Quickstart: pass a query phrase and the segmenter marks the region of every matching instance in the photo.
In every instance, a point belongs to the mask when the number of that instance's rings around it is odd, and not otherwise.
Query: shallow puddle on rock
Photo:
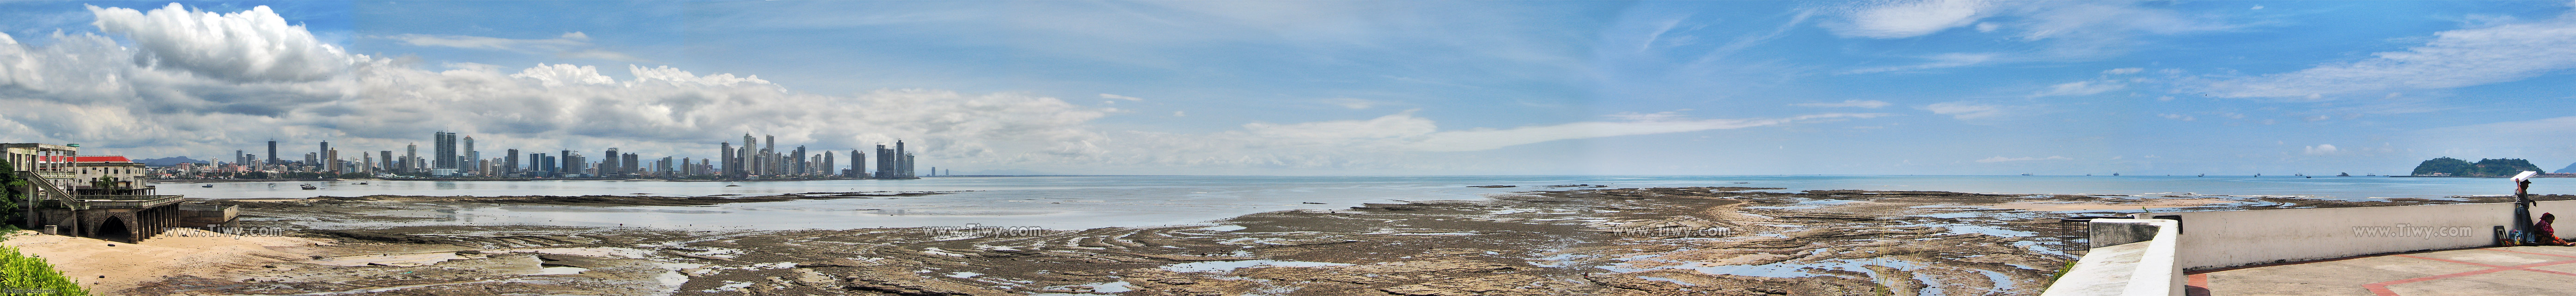
[[[1237,261],[1208,261],[1173,264],[1160,267],[1164,270],[1176,272],[1214,272],[1221,273],[1243,268],[1266,266],[1271,267],[1313,267],[1336,266],[1350,266],[1355,264],[1317,262],[1262,260],[1239,260]]]

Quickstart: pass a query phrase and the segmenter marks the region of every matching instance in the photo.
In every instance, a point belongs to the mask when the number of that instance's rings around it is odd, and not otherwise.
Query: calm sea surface
[[[1728,186],[1789,188],[1781,191],[1834,189],[1913,190],[2027,194],[2284,196],[2327,199],[2416,198],[2511,194],[2512,187],[2506,179],[2462,178],[2175,176],[1360,176],[1356,177],[1188,176],[1082,176],[1078,177],[948,177],[913,180],[850,180],[783,182],[540,181],[509,182],[397,181],[337,182],[215,183],[208,189],[195,184],[160,184],[164,193],[201,198],[295,198],[321,196],[410,195],[443,196],[574,195],[619,195],[700,196],[722,194],[758,195],[788,193],[872,191],[961,191],[954,194],[896,198],[811,200],[686,207],[660,206],[600,207],[552,206],[505,206],[390,213],[432,219],[398,224],[317,222],[302,223],[319,228],[412,225],[536,225],[748,229],[833,229],[935,226],[1035,226],[1053,229],[1194,224],[1252,213],[1297,209],[1344,209],[1361,203],[1477,199],[1487,195],[1536,190],[1536,186],[1586,184],[1628,187]],[[2535,179],[2535,194],[2576,194],[2576,179]],[[1479,185],[1516,185],[1520,188],[1466,188]],[[315,184],[322,190],[299,190],[296,184]]]

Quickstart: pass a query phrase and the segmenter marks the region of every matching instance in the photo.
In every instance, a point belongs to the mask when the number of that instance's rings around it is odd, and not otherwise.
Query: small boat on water
[[[206,188],[210,188],[215,187],[210,184],[205,184],[207,185],[201,185],[201,187]]]
[[[727,185],[723,187],[741,187],[741,185]]]
[[[360,183],[355,183],[355,185],[369,185],[368,183],[362,182]]]
[[[300,187],[304,190],[316,190],[319,188],[315,186],[310,184],[301,184]]]

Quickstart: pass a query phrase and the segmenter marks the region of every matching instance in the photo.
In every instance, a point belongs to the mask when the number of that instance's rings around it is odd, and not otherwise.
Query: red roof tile
[[[129,158],[122,156],[79,156],[72,159],[77,162],[132,162]],[[63,161],[65,156],[44,156],[41,161],[54,162],[59,162]]]

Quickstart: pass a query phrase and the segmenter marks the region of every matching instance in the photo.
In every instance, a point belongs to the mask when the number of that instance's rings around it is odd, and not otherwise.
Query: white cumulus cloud
[[[339,47],[321,42],[301,26],[290,25],[280,16],[264,6],[237,13],[191,11],[176,2],[148,12],[122,8],[87,7],[98,18],[93,22],[101,31],[128,36],[139,50],[128,52],[146,63],[176,66],[204,76],[231,81],[310,81],[332,76],[356,63],[365,57],[348,55]]]
[[[2329,144],[2319,144],[2321,145],[2307,146],[2303,147],[2303,153],[2310,155],[2324,155],[2339,152],[2339,150],[2336,146]]]

